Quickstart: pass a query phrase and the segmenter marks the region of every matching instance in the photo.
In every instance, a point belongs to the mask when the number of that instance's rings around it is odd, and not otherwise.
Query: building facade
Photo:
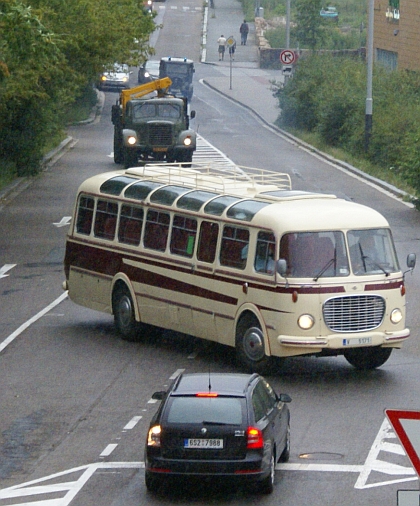
[[[374,41],[373,45],[376,61],[392,69],[420,71],[420,0],[374,0]]]

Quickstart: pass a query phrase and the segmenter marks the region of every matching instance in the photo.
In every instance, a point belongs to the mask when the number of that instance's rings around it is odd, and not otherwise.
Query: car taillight
[[[161,434],[161,429],[160,425],[158,425],[150,428],[148,434],[147,445],[150,446],[156,447],[160,447],[161,442],[160,438]]]
[[[250,427],[248,427],[247,432],[247,448],[250,449],[258,449],[263,448],[264,444],[264,441],[262,433],[258,428]]]

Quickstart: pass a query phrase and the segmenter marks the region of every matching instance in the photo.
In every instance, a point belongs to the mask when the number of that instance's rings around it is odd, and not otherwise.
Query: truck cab
[[[160,63],[159,76],[160,78],[169,77],[172,82],[169,91],[173,95],[187,98],[188,101],[191,101],[193,94],[193,77],[195,70],[193,60],[183,57],[168,57],[161,58]]]

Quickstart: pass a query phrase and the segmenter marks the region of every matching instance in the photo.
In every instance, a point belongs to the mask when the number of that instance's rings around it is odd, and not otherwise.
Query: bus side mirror
[[[407,267],[412,270],[413,270],[416,264],[416,254],[414,253],[410,253],[407,257]]]
[[[285,259],[279,259],[276,266],[277,273],[281,275],[283,277],[285,277],[287,272],[287,263]]]

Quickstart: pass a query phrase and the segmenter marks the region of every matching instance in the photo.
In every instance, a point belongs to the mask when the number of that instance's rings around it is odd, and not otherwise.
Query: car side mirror
[[[152,396],[152,399],[156,400],[160,400],[161,402],[165,396],[167,392],[165,391],[156,391],[158,392],[154,392]]]
[[[190,118],[193,119],[194,119],[196,115],[196,111],[194,110],[193,109],[190,113]]]
[[[286,394],[283,393],[279,395],[278,398],[279,401],[285,403],[289,403],[293,400],[292,399],[288,394]]]

